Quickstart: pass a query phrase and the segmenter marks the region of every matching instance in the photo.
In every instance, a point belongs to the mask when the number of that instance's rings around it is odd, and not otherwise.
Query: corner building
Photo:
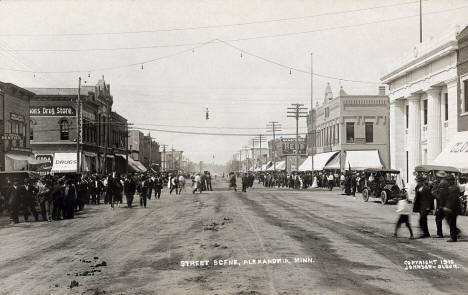
[[[409,183],[414,185],[413,173],[415,166],[422,164],[432,164],[436,158],[458,132],[463,130],[461,122],[468,119],[468,106],[466,100],[461,99],[460,91],[468,85],[458,77],[459,47],[459,35],[461,31],[458,26],[456,29],[436,39],[416,45],[410,53],[397,63],[388,74],[380,79],[389,86],[390,108],[390,133],[391,147],[390,151],[391,167],[401,171],[404,179]]]

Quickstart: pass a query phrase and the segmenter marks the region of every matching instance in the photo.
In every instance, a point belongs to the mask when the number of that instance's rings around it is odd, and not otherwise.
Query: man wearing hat
[[[446,242],[456,242],[458,237],[459,230],[457,228],[457,218],[460,213],[460,204],[459,200],[460,194],[460,189],[455,182],[455,178],[453,175],[449,175],[446,177],[447,181],[447,188],[444,194],[443,193],[440,197],[442,201],[442,211],[443,211],[450,229],[450,239]]]
[[[446,217],[443,209],[445,201],[447,197],[448,193],[448,184],[447,177],[450,175],[444,171],[438,171],[434,174],[437,178],[438,182],[433,189],[433,194],[436,200],[436,205],[435,218],[437,230],[437,238],[443,238],[442,223],[443,219]]]
[[[415,196],[413,208],[413,212],[416,212],[420,214],[419,223],[422,233],[421,238],[426,238],[430,237],[427,221],[427,217],[429,213],[435,208],[433,204],[434,200],[433,196],[431,192],[431,188],[426,181],[421,175],[417,175],[416,180],[417,184],[415,188]]]

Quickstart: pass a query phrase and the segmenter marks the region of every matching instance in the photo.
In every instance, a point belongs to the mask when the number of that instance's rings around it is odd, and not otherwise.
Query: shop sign
[[[51,155],[37,155],[34,157],[38,160],[47,160],[49,164],[53,165],[53,156]]]
[[[30,107],[30,116],[59,116],[61,117],[66,116],[76,116],[76,113],[75,108],[68,106],[37,106],[33,107]]]
[[[10,119],[15,121],[24,122],[25,122],[25,117],[21,115],[14,113],[10,113]]]
[[[2,136],[2,140],[22,140],[23,138],[24,137],[18,134],[7,133]]]
[[[453,153],[468,152],[468,141],[459,141],[461,142],[457,142],[451,147],[450,152]]]
[[[87,119],[91,121],[95,121],[96,119],[96,118],[95,114],[92,113],[85,110],[82,110],[82,115],[84,119]]]

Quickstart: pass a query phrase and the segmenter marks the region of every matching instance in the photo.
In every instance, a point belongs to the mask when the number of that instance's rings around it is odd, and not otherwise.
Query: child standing
[[[400,199],[397,204],[397,208],[396,212],[399,214],[399,218],[396,225],[395,229],[394,236],[396,239],[398,230],[402,223],[405,223],[409,230],[410,234],[410,239],[414,239],[413,232],[410,224],[409,217],[412,211],[408,203],[407,196],[405,196]]]

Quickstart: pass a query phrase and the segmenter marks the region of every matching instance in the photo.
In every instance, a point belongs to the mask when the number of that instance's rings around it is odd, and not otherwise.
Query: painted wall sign
[[[59,117],[68,116],[76,116],[75,108],[67,106],[36,106],[34,107],[30,107],[30,116],[61,116]]]
[[[14,113],[10,113],[10,119],[15,121],[24,122],[25,122],[25,117],[21,115]]]

